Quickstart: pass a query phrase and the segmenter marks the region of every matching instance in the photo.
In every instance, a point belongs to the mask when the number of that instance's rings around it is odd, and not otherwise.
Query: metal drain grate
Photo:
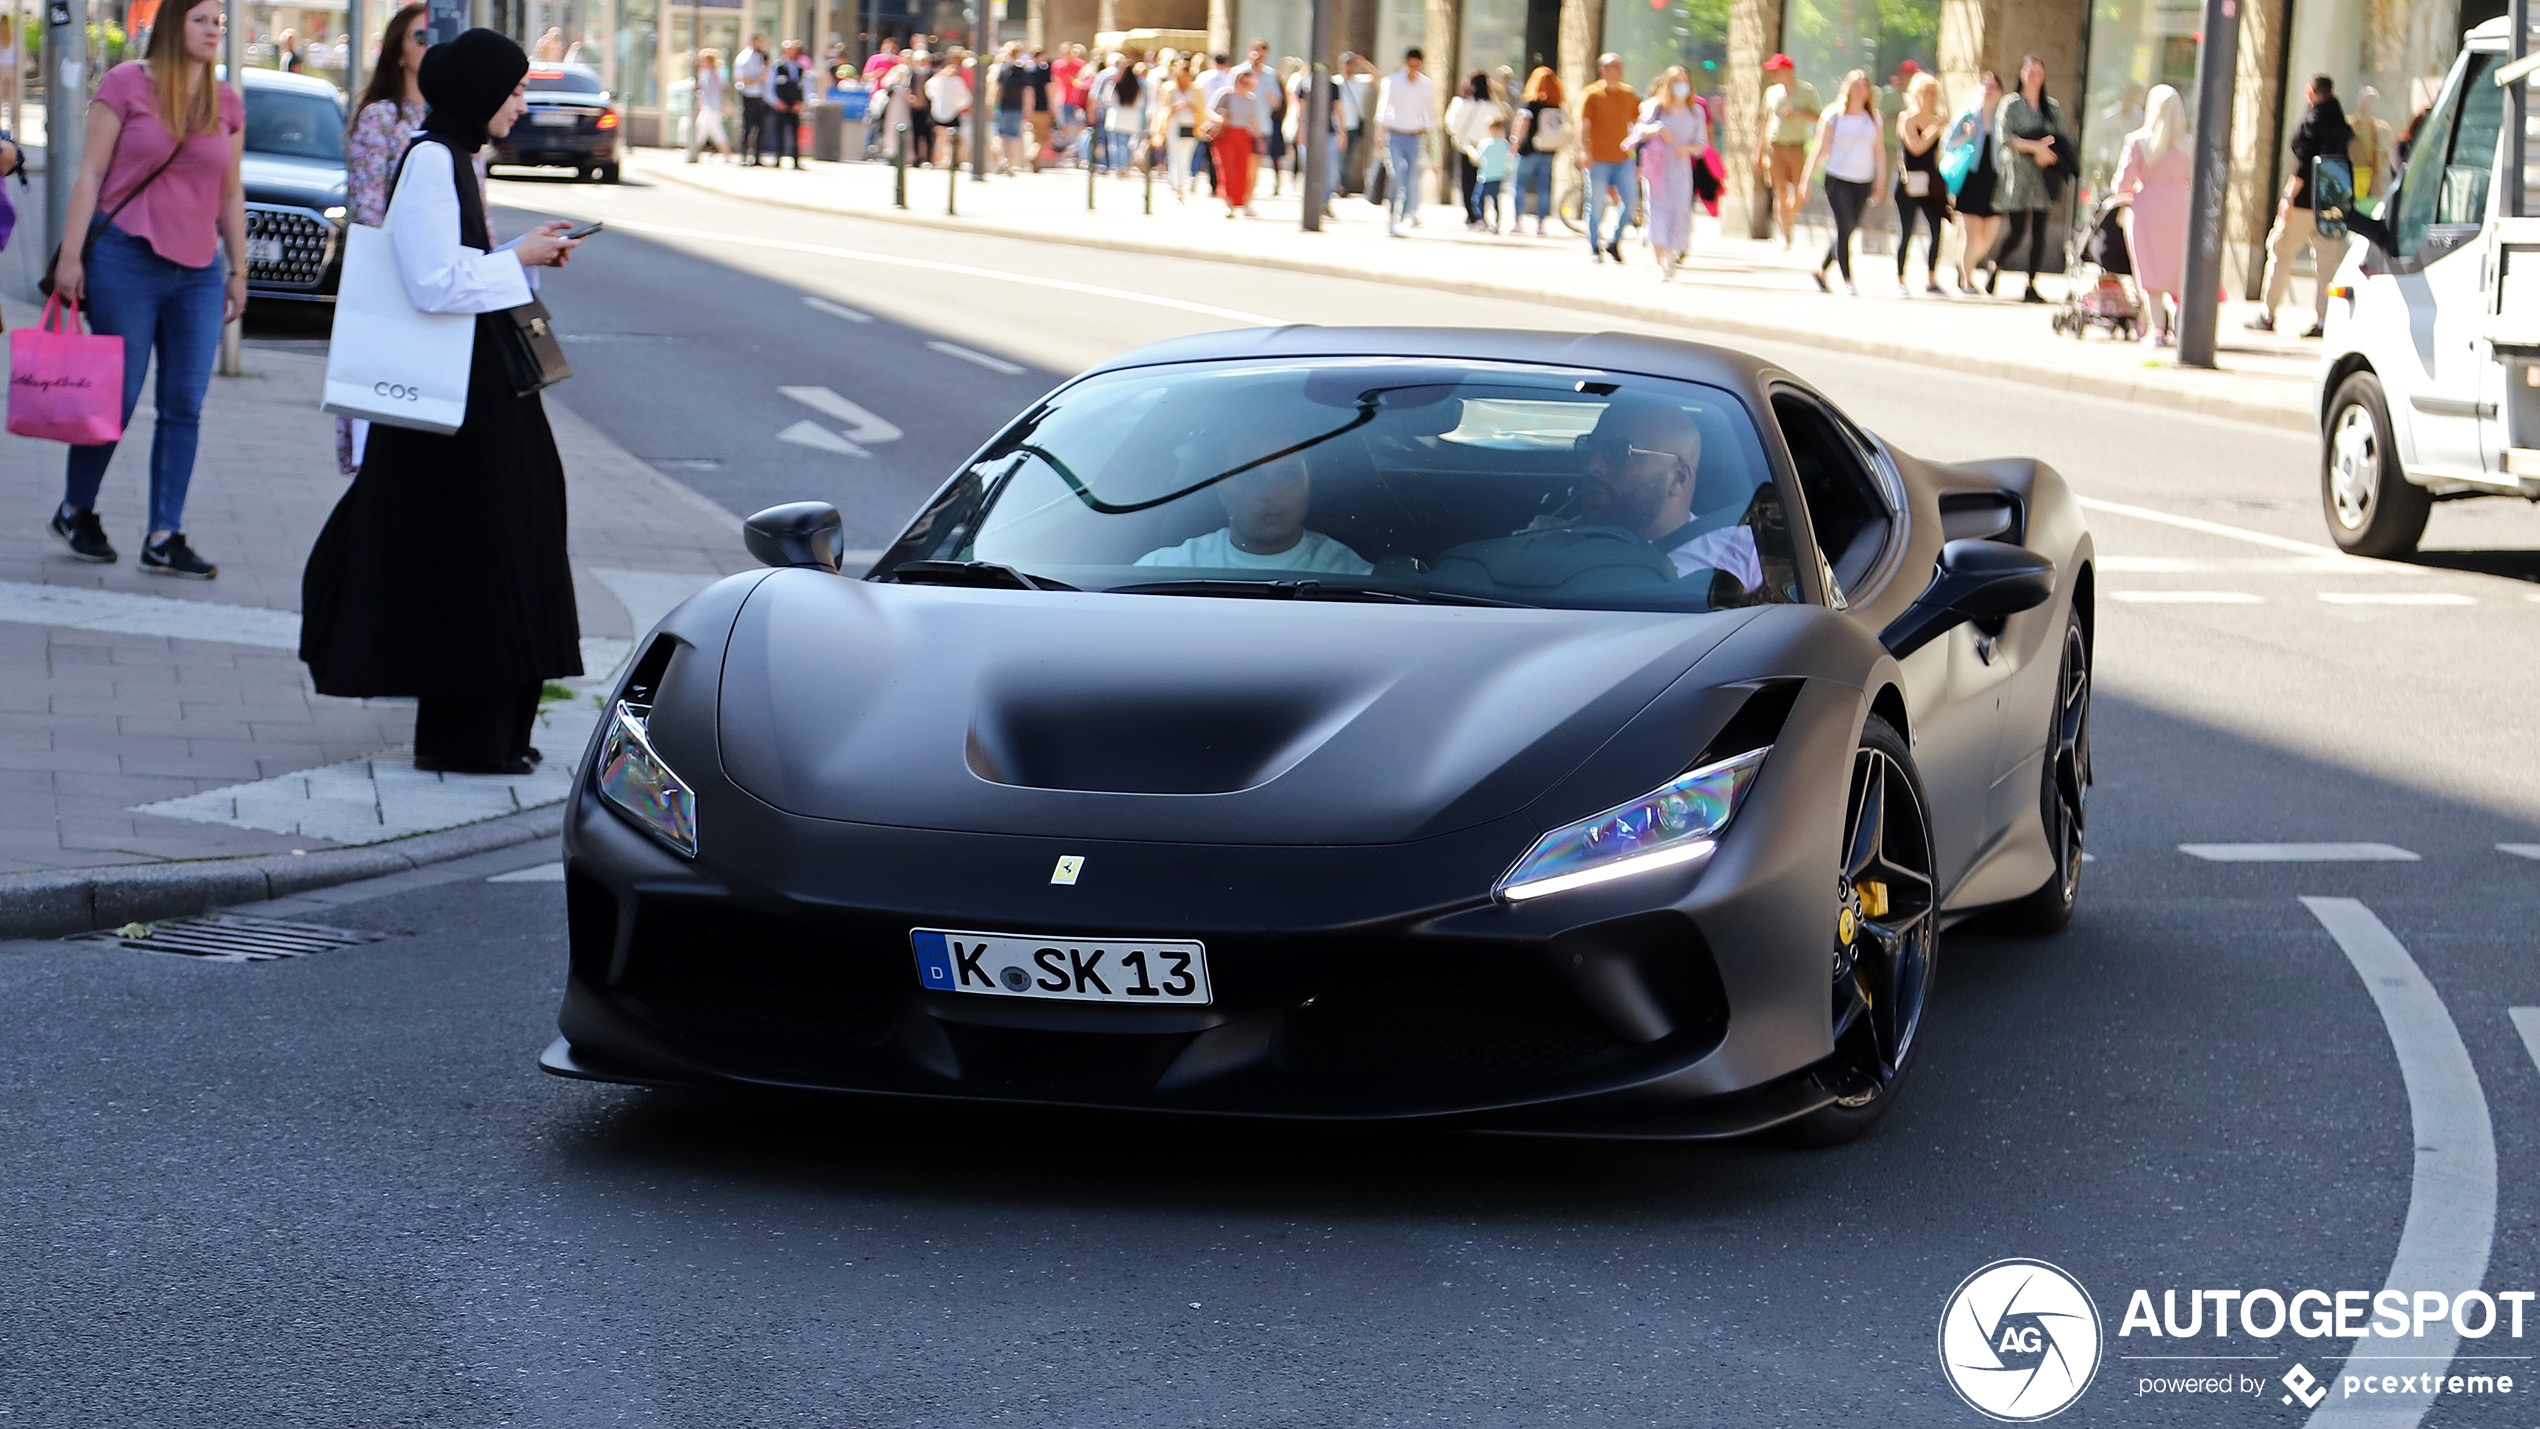
[[[131,949],[218,961],[249,962],[291,958],[382,940],[384,933],[222,914],[140,923],[79,935],[68,941],[111,942]]]

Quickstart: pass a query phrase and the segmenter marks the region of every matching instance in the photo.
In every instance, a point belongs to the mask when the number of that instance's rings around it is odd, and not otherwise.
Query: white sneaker
[[[1858,290],[1856,285],[1853,281],[1847,280],[1843,283],[1845,291],[1848,296],[1858,296]]]

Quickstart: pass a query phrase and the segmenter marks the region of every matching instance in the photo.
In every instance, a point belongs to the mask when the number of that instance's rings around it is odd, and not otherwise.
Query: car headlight
[[[1545,834],[1496,885],[1495,896],[1518,902],[1701,858],[1716,848],[1716,837],[1730,821],[1770,748],[1747,753],[1696,769],[1638,799]]]
[[[697,852],[694,795],[652,748],[647,731],[650,707],[616,702],[600,752],[598,787],[602,796],[635,824],[678,853],[693,859]]]

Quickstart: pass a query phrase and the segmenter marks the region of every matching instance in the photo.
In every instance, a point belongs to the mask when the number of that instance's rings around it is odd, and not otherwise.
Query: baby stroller
[[[2105,329],[2111,336],[2132,341],[2143,326],[2141,313],[2128,282],[2134,272],[2122,220],[2127,201],[2112,197],[2099,203],[2066,252],[2066,269],[2071,295],[2052,319],[2053,331],[2080,339],[2093,327]]]

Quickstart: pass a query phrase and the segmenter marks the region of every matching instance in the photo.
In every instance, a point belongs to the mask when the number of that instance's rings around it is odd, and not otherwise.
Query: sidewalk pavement
[[[65,448],[0,434],[0,486],[10,518],[0,525],[0,937],[66,930],[63,921],[89,915],[148,918],[241,899],[228,885],[278,859],[353,876],[555,832],[554,815],[520,817],[561,800],[611,674],[668,606],[721,575],[751,567],[734,518],[634,459],[549,393],[548,409],[571,486],[570,540],[587,675],[542,714],[546,768],[522,778],[420,774],[411,768],[412,701],[318,696],[295,655],[301,565],[347,480],[335,472],[332,419],[318,411],[323,342],[249,345],[244,378],[214,378],[188,505],[188,535],[222,571],[209,583],[148,576],[137,569],[151,428],[147,396],[111,467],[98,509],[123,559],[105,566],[75,562],[43,527],[59,496]],[[175,878],[168,862],[224,860],[229,872]],[[255,875],[250,891],[311,886],[311,878]],[[34,322],[34,309],[8,302],[9,326]],[[161,890],[138,900],[113,893],[119,883]],[[327,854],[347,846],[374,850],[360,859]],[[434,832],[478,825],[466,838]]]
[[[893,167],[880,163],[814,164],[802,171],[686,162],[672,150],[634,150],[629,175],[810,211],[1134,252],[1182,256],[1529,301],[1644,320],[1678,319],[1697,335],[1776,339],[2301,430],[2315,427],[2310,389],[2318,343],[2245,330],[2256,304],[2225,304],[2218,370],[2179,369],[2172,354],[2092,333],[2079,340],[2050,332],[2051,308],[2016,302],[2019,275],[2005,275],[2006,298],[1956,297],[1952,266],[1943,268],[1948,297],[1926,296],[1896,297],[1894,255],[1855,255],[1862,298],[1818,294],[1807,275],[1827,245],[1827,230],[1803,228],[1795,248],[1721,235],[1717,222],[1697,213],[1694,251],[1673,282],[1662,284],[1645,246],[1626,244],[1624,265],[1592,264],[1583,238],[1551,223],[1552,236],[1467,234],[1453,205],[1425,205],[1423,226],[1388,239],[1381,209],[1359,198],[1339,199],[1322,234],[1303,233],[1293,177],[1284,196],[1259,198],[1260,221],[1230,221],[1201,187],[1179,205],[1159,180],[1147,215],[1143,180],[1100,176],[1088,211],[1086,174],[1072,169],[958,182],[957,216],[945,215],[948,173],[910,169],[907,211],[892,207]],[[2059,303],[2066,293],[2062,278],[2047,277],[2040,288]]]

